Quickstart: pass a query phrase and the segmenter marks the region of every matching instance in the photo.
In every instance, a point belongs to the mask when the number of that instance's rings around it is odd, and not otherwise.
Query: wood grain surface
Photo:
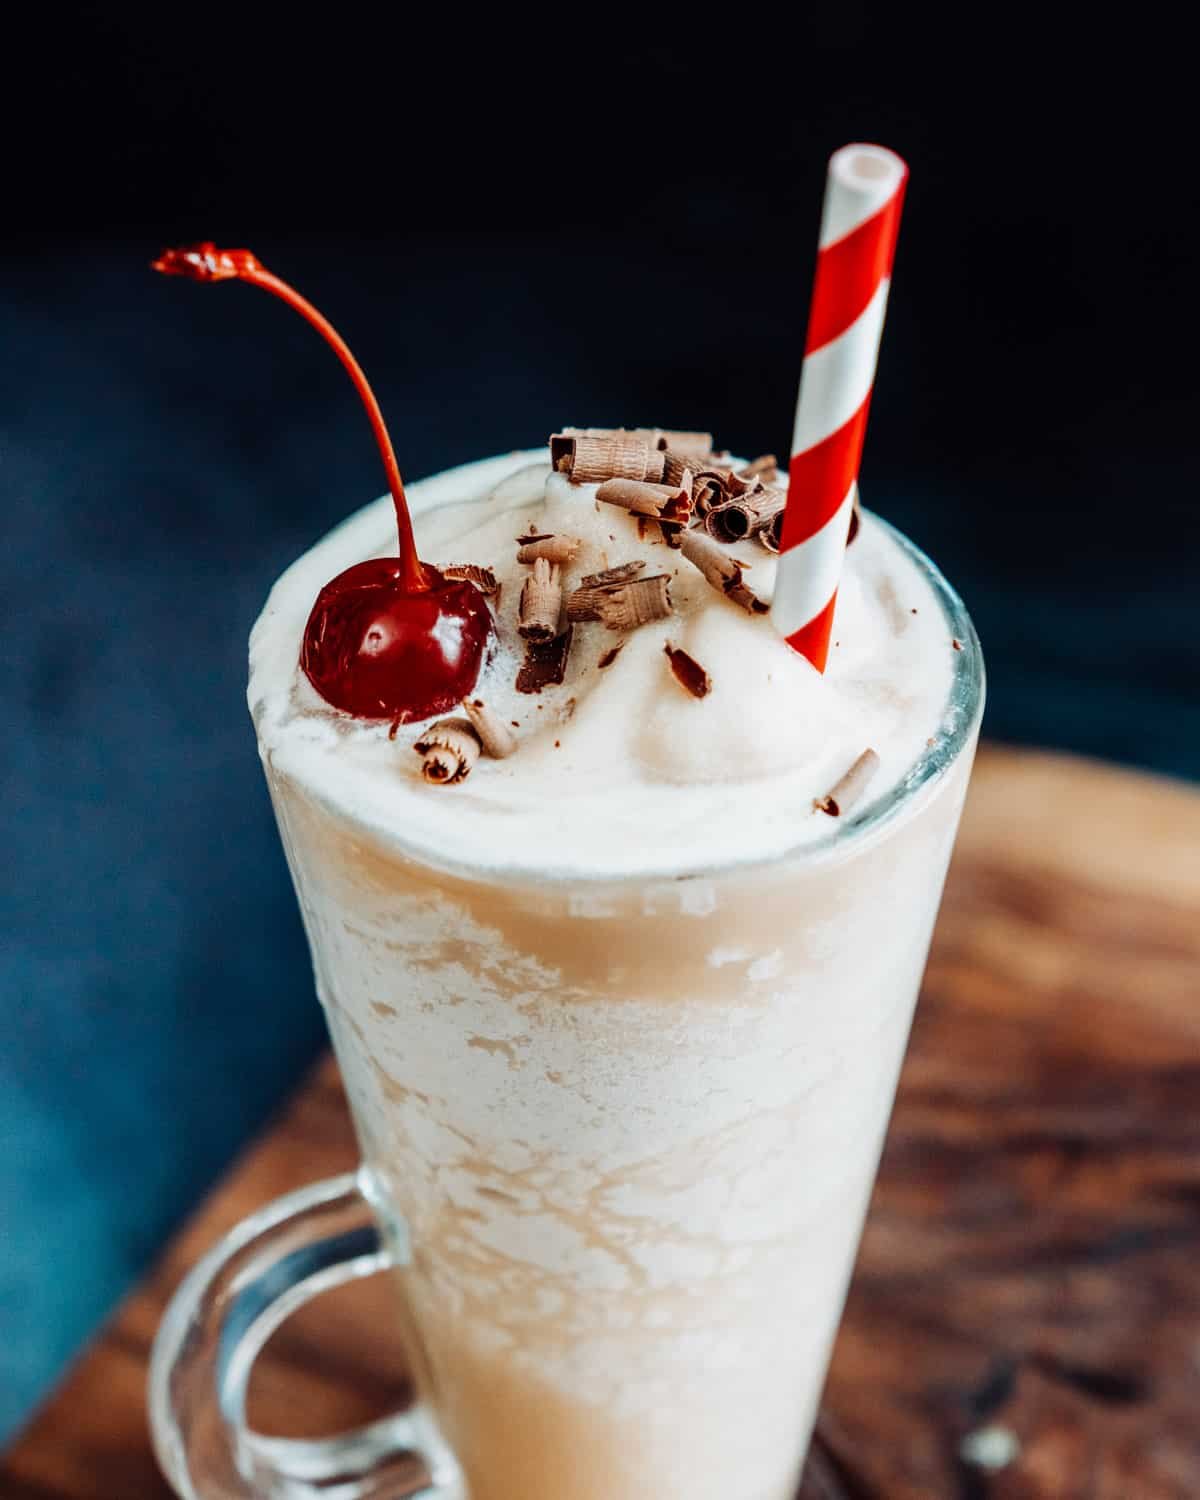
[[[981,756],[947,893],[888,1146],[829,1383],[802,1500],[1196,1500],[1200,1483],[1200,794],[1172,784],[1066,758],[990,748]],[[327,1063],[200,1211],[0,1465],[0,1495],[7,1500],[167,1500],[145,1433],[144,1384],[148,1347],[166,1298],[194,1259],[237,1219],[282,1191],[351,1166],[355,1151],[335,1070]],[[403,1388],[385,1288],[370,1282],[317,1303],[278,1333],[255,1371],[250,1415],[260,1428],[294,1434],[332,1431],[388,1409]]]

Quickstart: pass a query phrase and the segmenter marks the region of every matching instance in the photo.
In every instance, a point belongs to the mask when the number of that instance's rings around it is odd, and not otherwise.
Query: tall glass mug
[[[268,765],[268,778],[362,1152],[358,1174],[292,1194],[244,1222],[184,1281],[159,1332],[151,1372],[151,1419],[160,1463],[182,1496],[206,1500],[262,1495],[525,1500],[790,1500],[799,1478],[877,1166],[972,761],[984,694],[979,646],[962,604],[927,560],[901,541],[929,582],[961,651],[943,727],[900,786],[862,813],[833,823],[823,840],[762,864],[671,879],[517,881],[467,869],[442,869],[356,825]],[[421,1397],[417,1408],[330,1441],[286,1441],[251,1432],[243,1418],[249,1367],[271,1332],[311,1295],[378,1270],[395,1277],[397,1327]]]

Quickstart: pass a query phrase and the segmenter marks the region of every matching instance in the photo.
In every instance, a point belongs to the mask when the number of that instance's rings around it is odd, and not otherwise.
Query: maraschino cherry
[[[320,695],[334,707],[361,718],[388,718],[398,723],[424,719],[452,707],[473,690],[493,623],[485,599],[471,583],[447,579],[417,556],[408,506],[393,448],[377,402],[358,363],[333,327],[310,303],[268,270],[247,250],[223,250],[208,242],[166,251],[152,265],[157,271],[205,282],[239,279],[274,293],[306,318],[334,349],[354,383],[370,418],[395,506],[399,543],[398,558],[366,560],[346,570],[321,589],[306,625],[300,659],[303,671]]]

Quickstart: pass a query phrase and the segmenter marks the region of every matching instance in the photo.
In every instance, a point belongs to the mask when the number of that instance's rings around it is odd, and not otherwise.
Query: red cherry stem
[[[322,336],[341,360],[366,409],[380,453],[396,513],[402,582],[407,592],[427,591],[432,585],[417,554],[409,510],[395,453],[380,407],[362,369],[341,337],[329,322],[313,305],[277,276],[261,267],[247,268],[240,273],[241,278],[274,294],[303,316]]]
[[[428,592],[433,583],[417,554],[409,510],[393,447],[379,405],[360,366],[337,331],[313,305],[277,276],[266,270],[252,253],[246,250],[220,250],[211,241],[166,251],[152,264],[160,272],[208,282],[238,278],[273,293],[305,318],[334,350],[350,377],[366,409],[378,445],[395,508],[398,534],[401,580],[406,593]]]

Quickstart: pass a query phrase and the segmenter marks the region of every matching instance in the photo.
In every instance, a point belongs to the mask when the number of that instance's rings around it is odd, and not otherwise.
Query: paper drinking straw
[[[908,170],[901,157],[883,147],[855,143],[834,152],[828,167],[814,284],[796,414],[772,621],[790,645],[824,672],[838,586],[859,468]]]

